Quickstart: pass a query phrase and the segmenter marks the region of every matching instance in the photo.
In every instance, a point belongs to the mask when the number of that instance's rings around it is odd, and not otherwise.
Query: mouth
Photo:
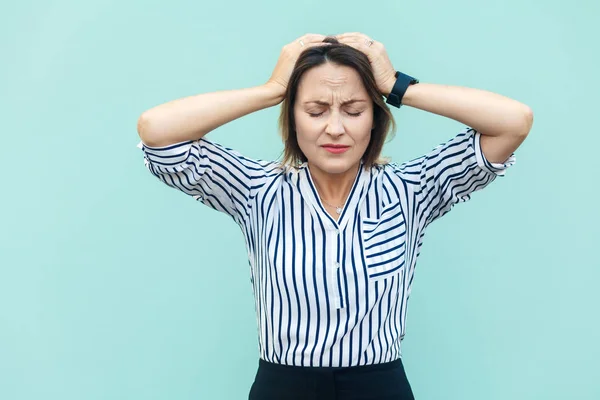
[[[327,144],[322,146],[326,151],[336,154],[338,154],[342,153],[346,151],[350,148],[350,146],[342,145]]]

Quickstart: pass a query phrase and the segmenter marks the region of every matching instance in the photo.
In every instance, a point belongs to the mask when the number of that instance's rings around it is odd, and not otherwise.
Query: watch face
[[[410,79],[410,84],[419,83],[419,80],[413,77],[406,74],[402,74],[407,78]],[[396,79],[401,73],[400,71],[396,71],[395,75]]]

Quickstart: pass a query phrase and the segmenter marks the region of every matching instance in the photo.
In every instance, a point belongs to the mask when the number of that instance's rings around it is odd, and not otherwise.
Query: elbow
[[[140,138],[143,142],[146,135],[147,129],[147,121],[144,116],[145,115],[142,115],[138,118],[137,123],[137,131]]]
[[[151,122],[146,113],[144,113],[138,118],[137,125],[137,131],[140,138],[143,143],[148,146],[156,146],[156,135],[152,133]]]
[[[529,133],[532,127],[533,123],[533,112],[532,110],[529,106],[525,105],[524,106],[522,121],[522,127],[519,131],[521,136],[526,137]]]

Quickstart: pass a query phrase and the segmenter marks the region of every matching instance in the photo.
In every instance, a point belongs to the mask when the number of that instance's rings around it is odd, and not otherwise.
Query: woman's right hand
[[[283,99],[287,89],[288,83],[297,60],[301,53],[308,48],[320,45],[327,45],[330,43],[324,43],[323,40],[327,36],[318,34],[306,34],[285,45],[281,51],[279,58],[273,72],[266,85],[274,88]]]

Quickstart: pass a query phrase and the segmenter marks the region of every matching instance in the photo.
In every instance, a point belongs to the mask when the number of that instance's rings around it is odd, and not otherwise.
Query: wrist
[[[405,95],[408,89],[413,85],[420,82],[419,80],[413,77],[400,72],[396,70],[395,76],[395,80],[393,85],[387,97],[386,103],[399,108],[405,103]]]
[[[267,93],[273,105],[279,104],[285,98],[286,92],[286,88],[280,84],[273,81],[269,81],[263,85],[263,87]]]
[[[382,94],[387,98],[391,92],[393,88],[396,81],[395,72],[394,75],[393,75],[384,82],[381,89]]]
[[[419,85],[410,85],[406,90],[406,91],[402,99],[401,98],[401,103],[404,105],[409,105],[409,107],[412,103],[413,98],[415,94],[415,92],[419,90]],[[421,83],[421,87],[423,86]]]

